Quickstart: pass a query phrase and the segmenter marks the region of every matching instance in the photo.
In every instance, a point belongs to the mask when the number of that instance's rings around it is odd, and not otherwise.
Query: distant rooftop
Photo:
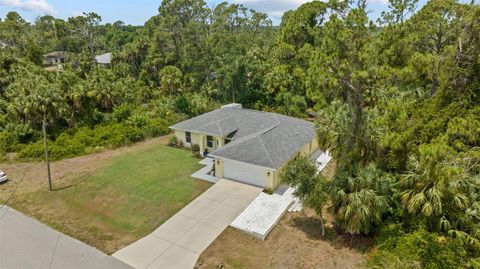
[[[270,168],[277,169],[287,161],[305,145],[311,141],[315,136],[315,129],[313,123],[303,120],[279,114],[246,109],[242,109],[240,105],[236,104],[232,104],[177,124],[170,128],[216,136],[228,137],[232,139],[231,142],[211,153],[210,156],[226,158]]]
[[[65,51],[54,51],[44,55],[47,58],[65,58]]]
[[[111,62],[112,54],[113,53],[109,53],[111,52],[96,56],[95,59],[96,63],[101,64],[110,64]]]

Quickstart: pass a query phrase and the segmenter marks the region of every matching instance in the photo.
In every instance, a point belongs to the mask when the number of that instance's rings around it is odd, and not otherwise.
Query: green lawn
[[[191,174],[202,167],[190,152],[161,145],[154,145],[131,152],[125,153],[111,159],[108,164],[99,168],[92,173],[67,176],[60,184],[53,185],[58,190],[51,192],[37,190],[19,195],[12,202],[12,206],[67,234],[96,247],[106,252],[111,253],[151,232],[170,217],[208,188],[212,184],[190,178]]]

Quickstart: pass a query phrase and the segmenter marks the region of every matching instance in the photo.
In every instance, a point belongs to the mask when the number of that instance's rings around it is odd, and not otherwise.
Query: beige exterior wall
[[[181,141],[181,143],[185,145],[187,144],[185,140],[186,136],[185,137],[185,132],[180,130],[174,130],[174,136],[178,139],[176,140]]]
[[[215,159],[215,176],[221,178],[223,178],[224,175],[223,160],[219,159]]]
[[[267,168],[265,170],[264,180],[265,178],[265,188],[273,191],[274,190],[278,187],[280,182],[278,181],[278,177],[276,176],[277,172],[276,170]]]
[[[200,152],[204,152],[205,149],[208,149],[209,153],[216,149],[220,147],[224,146],[224,138],[220,136],[212,136],[213,138],[214,143],[213,147],[207,147],[207,136],[206,134],[198,133],[191,132],[191,143],[187,143],[186,140],[186,131],[180,130],[174,130],[174,134],[177,139],[178,140],[183,142],[181,143],[187,147],[191,147],[193,145],[199,145],[200,151]]]
[[[293,160],[300,155],[308,157],[318,149],[318,139],[315,137],[311,142],[303,146],[300,151],[278,169],[265,168],[264,177],[264,181],[265,185],[263,187],[267,189],[274,190],[280,185],[282,181],[281,177],[282,173],[287,165]],[[224,146],[224,138],[219,136],[213,136],[214,140],[214,148],[207,148],[206,134],[195,133],[191,133],[192,143],[186,143],[185,138],[186,138],[185,131],[175,130],[175,135],[177,139],[182,141],[185,146],[189,147],[193,144],[197,144],[200,148],[200,152],[204,152],[206,147],[210,153],[217,148]],[[224,177],[224,169],[223,160],[215,158],[215,175],[220,178]]]

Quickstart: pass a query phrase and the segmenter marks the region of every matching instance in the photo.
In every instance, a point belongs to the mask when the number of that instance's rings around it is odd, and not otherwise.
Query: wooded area
[[[453,0],[432,0],[417,11],[417,0],[390,0],[389,9],[377,22],[369,20],[366,0],[312,1],[284,14],[280,26],[273,26],[268,16],[237,4],[222,3],[210,9],[203,0],[163,0],[158,13],[141,27],[129,26],[121,22],[103,24],[95,12],[63,21],[46,15],[30,25],[13,11],[0,24],[0,154],[18,159],[40,159],[43,155],[41,131],[43,121],[47,123],[52,157],[57,159],[79,155],[119,146],[167,133],[169,124],[209,111],[222,103],[237,102],[248,108],[277,112],[297,117],[315,117],[321,148],[330,151],[338,164],[332,181],[309,174],[309,161],[301,160],[290,167],[289,181],[302,187],[298,194],[318,212],[327,206],[334,217],[337,231],[357,236],[376,236],[376,247],[369,253],[369,266],[383,268],[480,268],[480,7],[475,3],[463,4]],[[66,58],[61,71],[54,72],[45,70],[43,55],[53,51],[66,51]],[[95,63],[95,55],[113,52],[112,64],[106,67]]]

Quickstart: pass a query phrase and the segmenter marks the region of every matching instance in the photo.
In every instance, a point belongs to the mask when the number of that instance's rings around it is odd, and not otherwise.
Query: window
[[[230,143],[233,139],[233,135],[234,137],[237,131],[235,131],[231,133],[225,138],[225,144],[226,144]]]
[[[188,143],[191,143],[191,132],[186,132],[186,140],[184,140]]]
[[[207,147],[212,148],[213,148],[213,137],[211,136],[207,136]]]

